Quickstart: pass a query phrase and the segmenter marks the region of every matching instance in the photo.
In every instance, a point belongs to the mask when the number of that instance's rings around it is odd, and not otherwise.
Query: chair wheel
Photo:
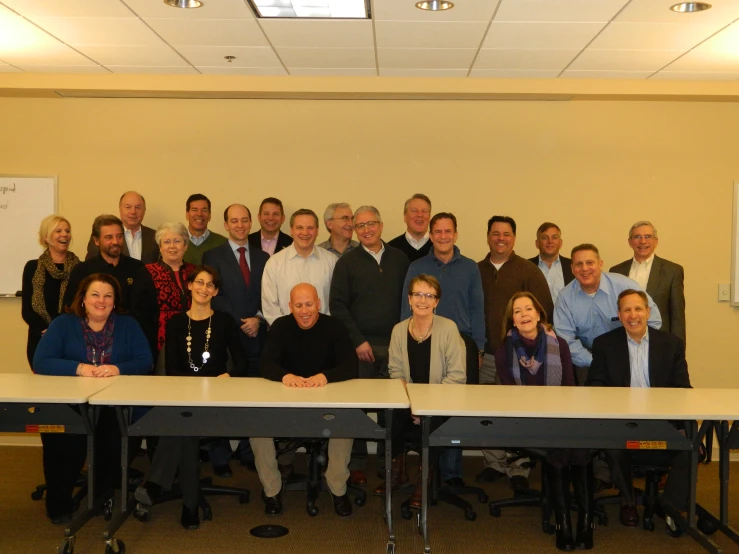
[[[647,519],[645,518],[642,523],[642,526],[644,530],[650,531],[654,531],[655,527],[654,523],[651,519]]]
[[[357,496],[356,498],[355,496],[354,503],[359,507],[361,507],[365,505],[366,503],[366,498],[361,496]]]
[[[204,521],[209,521],[213,520],[213,514],[211,506],[207,506],[202,508],[202,517]]]
[[[309,516],[314,517],[319,513],[319,509],[315,506],[308,506],[307,508],[307,512]]]
[[[238,495],[238,500],[241,505],[248,503],[250,499],[250,497],[249,493],[243,493]]]
[[[125,554],[126,550],[125,543],[118,539],[112,539],[107,542],[105,549],[105,554]]]
[[[471,509],[467,509],[466,511],[465,509],[465,518],[469,521],[474,521],[476,520],[477,514],[473,511]]]
[[[478,496],[478,502],[481,503],[487,503],[489,500],[489,498],[487,494],[485,493],[479,493]]]
[[[492,504],[489,508],[490,515],[497,518],[501,516],[501,509],[497,506],[493,506]]]
[[[542,530],[545,534],[549,535],[553,535],[555,533],[556,529],[555,525],[552,524],[547,522],[543,522],[542,525]]]
[[[713,520],[708,518],[700,517],[699,516],[696,526],[703,534],[707,535],[711,535],[715,533],[719,528],[719,524]]]
[[[410,520],[412,517],[412,513],[410,509],[406,507],[401,507],[401,515],[402,519],[406,520]]]
[[[143,522],[147,522],[151,520],[151,506],[142,503],[138,503],[133,511],[133,515],[138,521]]]
[[[59,550],[59,554],[73,554],[74,552],[74,542],[73,538],[69,539],[65,539],[65,540]]]
[[[42,486],[37,486],[35,490],[31,493],[31,497],[33,501],[38,501],[42,499],[44,494],[44,487]]]

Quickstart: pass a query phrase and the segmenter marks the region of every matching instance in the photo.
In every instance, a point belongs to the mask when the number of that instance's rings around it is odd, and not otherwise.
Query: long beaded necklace
[[[414,339],[420,344],[424,342],[431,332],[433,326],[434,316],[432,316],[431,324],[425,333],[420,338],[418,337],[414,318],[411,318],[410,325],[412,329],[411,333]]]
[[[204,367],[210,357],[209,348],[209,341],[211,334],[211,325],[212,315],[209,317],[208,324],[205,334],[206,339],[205,341],[204,350],[202,354],[202,365],[199,367],[194,364],[191,355],[192,345],[191,322],[192,320],[188,314],[188,334],[186,337],[186,342],[188,357],[189,367],[197,372]]]

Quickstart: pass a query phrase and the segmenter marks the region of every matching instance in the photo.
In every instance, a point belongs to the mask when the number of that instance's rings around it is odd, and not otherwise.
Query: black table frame
[[[695,521],[696,510],[703,512],[702,508],[696,505],[696,482],[701,443],[711,422],[704,421],[699,429],[695,421],[686,421],[686,436],[678,430],[668,421],[635,419],[630,418],[618,419],[536,417],[532,418],[508,417],[448,416],[436,415],[450,418],[430,434],[431,416],[422,416],[422,478],[425,483],[428,477],[429,446],[492,448],[512,447],[610,449],[624,449],[628,441],[653,441],[664,442],[667,450],[692,451],[689,494],[689,507],[687,520],[674,508],[665,505],[665,510],[691,537],[712,554],[721,554],[722,550],[696,528]],[[431,553],[428,529],[428,488],[423,486],[421,521],[421,531],[424,537],[424,553]]]
[[[393,554],[396,539],[392,521],[391,486],[391,453],[393,409],[385,409],[385,428],[369,418],[368,412],[378,412],[382,409],[368,408],[347,408],[317,407],[295,408],[290,407],[164,406],[153,406],[136,421],[132,421],[133,408],[128,406],[114,406],[117,412],[122,436],[121,462],[122,472],[122,491],[126,491],[128,475],[128,436],[136,436],[269,437],[329,439],[333,437],[378,440],[385,440],[386,491],[384,516],[388,527],[387,554]],[[115,513],[103,535],[106,544],[110,545],[116,541],[114,535],[130,514],[134,505],[127,494],[121,494],[120,512]]]

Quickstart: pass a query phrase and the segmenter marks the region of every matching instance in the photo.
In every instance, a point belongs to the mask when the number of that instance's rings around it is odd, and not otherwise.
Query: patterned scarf
[[[31,302],[33,310],[48,323],[52,321],[46,307],[44,297],[44,286],[47,274],[53,278],[61,281],[61,285],[59,298],[58,313],[62,313],[63,300],[71,271],[80,261],[78,257],[72,252],[68,252],[63,269],[59,270],[56,265],[52,260],[47,247],[38,259],[38,264],[35,272],[32,278],[32,293]]]
[[[113,342],[113,336],[115,321],[115,313],[111,313],[106,322],[102,330],[97,332],[91,329],[84,318],[80,318],[83,331],[86,350],[86,355],[88,362],[94,365],[103,365],[111,361]]]
[[[523,345],[517,329],[513,328],[507,333],[505,341],[508,359],[511,366],[511,371],[517,385],[526,385],[521,376],[522,367],[531,375],[535,376],[540,370],[544,371],[547,386],[562,386],[562,365],[558,341],[554,332],[540,324],[533,356],[529,358]]]

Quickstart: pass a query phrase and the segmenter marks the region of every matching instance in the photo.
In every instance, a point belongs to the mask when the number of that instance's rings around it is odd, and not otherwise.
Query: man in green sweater
[[[184,256],[184,261],[197,265],[201,265],[203,253],[228,241],[224,236],[213,232],[208,229],[208,224],[211,218],[211,202],[205,195],[197,193],[189,196],[186,202],[186,218],[188,223],[189,243]]]

